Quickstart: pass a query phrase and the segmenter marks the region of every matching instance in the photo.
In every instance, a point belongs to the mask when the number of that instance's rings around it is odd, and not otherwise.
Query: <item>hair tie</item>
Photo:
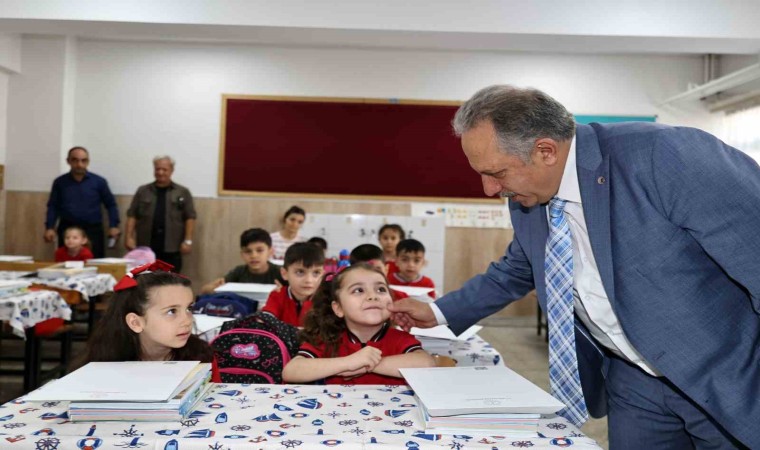
[[[335,277],[349,266],[350,265],[343,265],[336,270],[338,271],[327,273],[324,277],[325,281],[330,282],[332,282]]]
[[[151,263],[144,264],[133,269],[124,275],[118,283],[114,286],[113,291],[116,292],[137,287],[136,275],[145,274],[159,271],[170,272],[175,266],[160,260],[157,260]]]

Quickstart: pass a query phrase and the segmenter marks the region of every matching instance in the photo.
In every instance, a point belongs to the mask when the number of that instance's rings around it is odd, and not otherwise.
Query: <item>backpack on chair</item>
[[[199,296],[193,306],[193,314],[204,314],[212,316],[224,317],[241,318],[248,316],[255,313],[258,307],[258,301],[240,295],[232,292],[218,292]]]
[[[227,383],[268,384],[282,384],[282,369],[299,350],[298,328],[281,321],[267,313],[257,313],[247,317],[227,322],[223,325],[220,334],[210,343],[214,350],[222,382]]]

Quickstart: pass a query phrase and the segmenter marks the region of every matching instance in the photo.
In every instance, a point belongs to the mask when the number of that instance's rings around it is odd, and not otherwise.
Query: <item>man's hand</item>
[[[192,249],[192,245],[185,242],[183,242],[180,246],[180,252],[182,255],[186,255],[190,253]]]
[[[126,237],[124,242],[124,246],[126,250],[130,251],[136,248],[136,239],[133,237]]]
[[[119,235],[120,235],[120,231],[118,227],[111,227],[110,229],[109,227],[108,235],[109,237],[118,239]]]
[[[56,233],[54,229],[46,229],[43,236],[45,242],[52,243],[56,238]]]
[[[412,327],[426,328],[430,328],[438,325],[436,318],[429,304],[410,298],[405,298],[388,305],[388,309],[392,314],[391,318],[396,324],[406,331],[409,332]]]

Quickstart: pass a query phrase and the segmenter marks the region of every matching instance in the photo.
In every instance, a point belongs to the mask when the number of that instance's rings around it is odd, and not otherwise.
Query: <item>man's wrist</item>
[[[192,245],[193,243],[194,242],[190,239],[186,239],[182,242],[187,245]]]

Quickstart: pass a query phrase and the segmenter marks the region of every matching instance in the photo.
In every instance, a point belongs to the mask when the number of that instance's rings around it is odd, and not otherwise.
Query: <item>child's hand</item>
[[[350,369],[336,375],[340,376],[347,377],[352,377],[371,372],[380,361],[382,357],[382,351],[373,347],[368,346],[346,357],[350,364]]]
[[[215,280],[214,281],[212,290],[224,284],[225,284],[225,280],[223,277]]]

